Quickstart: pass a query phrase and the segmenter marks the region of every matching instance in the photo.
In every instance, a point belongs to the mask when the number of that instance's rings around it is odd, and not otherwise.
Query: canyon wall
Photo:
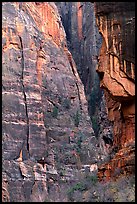
[[[64,173],[61,178],[59,172],[64,165],[69,168],[73,166],[81,169],[81,165],[93,162],[97,160],[94,142],[95,138],[87,108],[87,103],[83,85],[76,70],[76,66],[71,54],[67,48],[66,37],[57,8],[53,2],[3,2],[2,5],[2,113],[2,162],[2,194],[3,202],[38,201],[42,202],[46,200],[51,189],[53,189],[52,198],[54,202],[57,198],[56,194],[58,189],[58,179],[65,178]]]
[[[100,179],[113,177],[116,174],[124,174],[133,173],[135,169],[135,2],[95,2],[95,11],[98,28],[103,40],[98,60],[98,64],[97,71],[99,75],[100,79],[100,85],[105,91],[105,95],[107,103],[109,119],[114,123],[114,127],[113,132],[114,136],[113,147],[114,154],[112,160],[108,164],[104,164],[99,170],[99,175]]]
[[[84,89],[85,93],[88,103],[88,109],[92,124],[98,143],[100,150],[101,157],[100,158],[102,162],[107,159],[108,159],[109,155],[105,146],[104,142],[103,137],[109,138],[109,139],[113,140],[113,132],[112,130],[113,126],[113,122],[108,120],[108,113],[105,99],[103,89],[100,88],[100,83],[98,75],[96,71],[96,67],[98,62],[98,56],[102,41],[102,37],[99,33],[98,28],[96,24],[96,20],[94,10],[94,3],[88,2],[56,2],[66,34],[67,42],[68,47],[75,61],[79,75],[84,85]]]
[[[99,134],[107,137],[112,134],[112,129],[108,130],[111,123],[113,126],[113,137],[110,138],[113,143],[109,153],[112,158],[109,162],[99,167],[98,175],[100,179],[114,177],[119,174],[126,174],[134,172],[134,162],[135,139],[134,135],[135,121],[135,105],[134,101],[135,95],[134,72],[135,67],[134,50],[134,24],[135,20],[134,3],[113,3],[101,2],[95,3],[85,2],[59,2],[55,4],[51,2],[3,2],[2,5],[2,202],[46,202],[50,196],[50,201],[63,201],[63,192],[68,181],[73,182],[76,178],[76,173],[83,169],[87,164],[90,165],[98,162],[103,154],[103,149],[98,148],[100,141],[97,141],[93,128],[88,112],[88,103],[93,99],[100,100],[100,112],[95,111],[94,115],[98,114],[100,126],[100,130]],[[97,87],[95,92],[96,84],[99,88],[99,82],[95,69],[98,62],[97,72],[100,78],[100,84],[104,91],[103,96]],[[89,110],[90,113],[96,109],[96,105]],[[94,8],[96,13],[97,27],[95,23]],[[106,119],[108,114],[110,122]],[[61,180],[63,183],[62,187],[60,184]],[[98,29],[102,37],[99,36]],[[99,53],[100,44],[102,45]],[[102,147],[105,148],[104,142]],[[74,56],[76,64],[73,59]]]
[[[94,12],[94,4],[89,2],[56,2],[59,11],[61,16],[62,21],[66,34],[68,46],[74,58],[75,62],[77,66],[78,72],[82,80],[87,95],[89,94],[90,96],[95,80],[96,75],[95,69],[97,62],[97,57],[99,49],[101,45],[101,38],[98,31],[96,24]]]
[[[94,11],[94,4],[90,2],[56,2],[59,11],[61,16],[62,21],[66,34],[68,47],[72,54],[76,64],[79,75],[84,85],[84,89],[88,103],[88,109],[89,113],[96,136],[98,140],[99,145],[103,143],[103,136],[106,131],[110,135],[112,135],[112,123],[108,119],[106,108],[106,104],[103,91],[100,87],[99,77],[96,71],[97,61],[102,40],[101,36],[98,31]],[[100,154],[104,155],[102,158],[107,155],[103,147]]]

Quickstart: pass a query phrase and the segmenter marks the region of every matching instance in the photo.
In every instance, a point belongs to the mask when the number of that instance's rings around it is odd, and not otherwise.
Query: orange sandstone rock
[[[117,167],[122,168],[124,172],[130,173],[134,173],[134,153],[135,155],[134,148],[132,149],[132,144],[134,146],[135,138],[135,100],[134,102],[135,96],[135,54],[134,50],[135,46],[135,6],[134,2],[125,2],[127,3],[119,2],[113,2],[109,3],[103,2],[96,2],[95,5],[95,9],[97,24],[103,40],[101,49],[100,50],[99,61],[97,71],[100,77],[100,81],[101,87],[105,89],[105,93],[110,120],[113,121],[114,125],[113,134],[114,132],[114,147],[117,147],[119,151],[117,153],[109,163],[111,167],[111,171],[114,172]],[[103,178],[102,173],[101,166],[98,174],[101,179]],[[107,163],[104,167],[108,171]],[[132,169],[130,166],[130,162],[133,164]],[[112,178],[114,175],[112,173]]]

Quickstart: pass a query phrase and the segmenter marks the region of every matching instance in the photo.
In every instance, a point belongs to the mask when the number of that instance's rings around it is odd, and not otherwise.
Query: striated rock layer
[[[100,86],[105,89],[105,95],[107,103],[109,119],[113,122],[114,126],[113,132],[114,136],[113,147],[113,157],[110,162],[103,165],[99,168],[99,178],[102,179],[105,177],[109,178],[122,173],[126,174],[134,172],[135,164],[135,100],[134,102],[135,96],[135,2],[95,2],[95,11],[97,23],[98,27],[103,39],[102,46],[100,50],[99,60],[98,64],[97,71],[100,77]]]
[[[2,109],[3,113],[2,118],[3,128],[2,137],[2,154],[3,158],[2,187],[2,194],[3,202],[34,201],[45,201],[48,195],[50,187],[56,184],[59,176],[58,172],[61,166],[70,164],[80,168],[82,164],[90,163],[96,160],[96,152],[93,145],[94,135],[87,109],[87,104],[82,83],[78,75],[74,61],[66,45],[66,36],[55,4],[51,2],[2,2],[2,61],[3,65],[2,70]]]
[[[100,87],[99,77],[96,71],[96,66],[102,39],[100,35],[96,24],[96,20],[94,10],[94,4],[90,2],[56,2],[59,12],[61,16],[62,22],[65,29],[68,47],[71,52],[77,66],[78,73],[84,85],[84,89],[88,103],[88,108],[89,114],[91,118],[93,128],[96,136],[98,140],[100,151],[100,155],[101,163],[109,157],[109,155],[104,146],[103,136],[113,138],[112,129],[112,123],[108,119],[106,108],[104,95],[103,91]]]
[[[59,11],[62,18],[63,25],[65,29],[67,40],[68,46],[74,58],[80,76],[84,85],[85,91],[87,96],[91,94],[91,91],[94,85],[96,75],[95,69],[97,62],[97,58],[99,47],[101,43],[101,38],[98,31],[96,24],[94,12],[94,4],[89,2],[56,2]]]

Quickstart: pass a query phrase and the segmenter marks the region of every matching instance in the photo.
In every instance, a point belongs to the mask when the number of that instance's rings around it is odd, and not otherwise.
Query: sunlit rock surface
[[[2,61],[3,65],[2,70],[2,124],[3,135],[2,137],[3,147],[2,151],[3,161],[3,201],[15,202],[20,201],[45,201],[47,197],[49,189],[53,188],[58,183],[59,175],[59,169],[63,168],[63,165],[74,165],[77,169],[82,168],[81,165],[94,162],[97,159],[95,145],[94,133],[87,109],[87,102],[85,97],[83,85],[78,75],[74,61],[71,54],[67,48],[66,41],[66,36],[56,7],[54,3],[30,2],[2,2]]]
[[[135,2],[113,2],[109,3],[105,2],[96,2],[95,5],[95,11],[97,23],[98,27],[103,39],[102,46],[100,50],[99,60],[98,64],[97,71],[100,77],[100,83],[101,87],[105,89],[105,94],[107,103],[109,119],[114,123],[114,127],[113,131],[114,137],[113,148],[114,154],[112,159],[109,163],[102,166],[99,171],[99,176],[101,180],[104,177],[113,177],[116,168],[120,169],[122,174],[133,173],[135,168],[135,100],[134,102],[135,96]]]

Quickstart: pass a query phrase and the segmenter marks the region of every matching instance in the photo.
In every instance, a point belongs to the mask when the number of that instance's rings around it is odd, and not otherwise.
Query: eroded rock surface
[[[109,153],[106,148],[104,143],[103,136],[108,137],[113,141],[113,130],[112,132],[113,123],[108,120],[108,112],[106,107],[106,103],[103,91],[100,87],[99,77],[96,71],[96,67],[98,62],[98,58],[99,52],[101,46],[102,38],[99,33],[98,28],[96,24],[96,20],[94,10],[94,3],[88,2],[56,2],[62,21],[66,33],[67,43],[69,48],[75,61],[79,75],[84,85],[84,89],[85,93],[88,103],[88,109],[92,124],[96,137],[98,141],[98,146],[100,150],[100,154],[99,159],[102,162],[109,158]]]
[[[87,102],[84,92],[84,88],[78,74],[75,63],[71,54],[67,47],[66,37],[57,8],[53,2],[2,2],[2,61],[3,65],[2,70],[2,121],[3,125],[2,144],[2,159],[3,163],[2,168],[2,196],[3,202],[26,202],[33,201],[42,202],[50,200],[55,202],[60,201],[68,201],[66,194],[62,193],[63,189],[67,193],[66,189],[74,183],[85,176],[90,176],[94,167],[97,171],[96,163],[99,159],[99,154],[97,146],[97,142],[87,110]],[[99,28],[102,34],[103,42],[100,54],[98,71],[101,79],[101,83],[107,90],[105,94],[109,118],[114,126],[114,139],[112,149],[109,150],[112,157],[111,161],[99,167],[99,177],[101,180],[105,177],[118,177],[121,173],[126,174],[134,171],[134,113],[134,42],[130,42],[129,38],[134,40],[134,12],[132,3],[123,5],[122,2],[117,4],[112,3],[111,7],[105,2],[96,4],[96,16]],[[88,13],[91,7],[93,11],[93,5],[77,3],[74,8],[77,21],[76,27],[78,40],[84,43],[90,43],[90,33],[95,34],[95,30],[85,33],[88,40],[84,40],[83,35],[85,31],[82,25],[82,14],[85,22],[88,17]],[[107,126],[102,125],[102,136],[110,133]],[[88,80],[84,79],[86,85],[90,86],[90,77],[92,73],[88,66],[89,73]],[[100,121],[106,120],[102,111],[99,114]],[[92,65],[97,64],[97,58],[92,58]],[[81,50],[85,48],[83,44],[79,44]],[[94,53],[94,45],[92,43],[91,49]],[[82,8],[86,10],[87,7],[88,12],[83,12]],[[132,29],[126,29],[128,25]],[[83,174],[86,170],[89,174]],[[102,103],[105,103],[104,98]]]
[[[16,202],[25,201],[46,201],[50,189],[57,187],[60,168],[68,164],[76,166],[79,169],[84,164],[95,162],[96,156],[94,131],[93,131],[87,109],[87,103],[84,92],[84,88],[78,75],[74,61],[66,45],[66,36],[55,4],[51,2],[2,2],[2,60],[3,65],[2,70],[2,108],[3,114],[2,118],[3,126],[3,138],[2,136],[3,148],[2,152],[3,160],[3,201]]]
[[[102,46],[100,50],[99,61],[97,71],[100,77],[100,81],[101,87],[105,89],[105,94],[107,103],[109,119],[114,123],[114,127],[113,132],[114,136],[113,149],[114,154],[112,160],[108,163],[104,164],[99,170],[99,175],[100,179],[105,177],[109,178],[114,176],[116,168],[118,168],[122,173],[134,173],[135,163],[135,100],[134,102],[135,96],[135,6],[134,2],[112,2],[108,4],[107,2],[96,2],[95,5],[95,10],[97,22],[98,27],[103,39]]]

